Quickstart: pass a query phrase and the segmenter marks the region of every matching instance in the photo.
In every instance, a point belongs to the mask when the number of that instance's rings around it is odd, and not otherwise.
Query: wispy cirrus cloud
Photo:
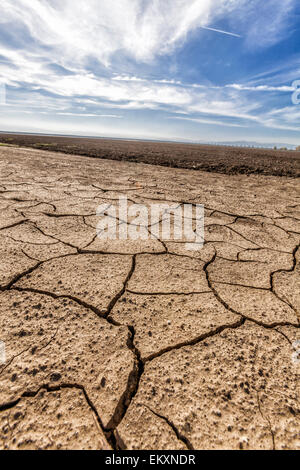
[[[93,56],[106,65],[110,63],[113,55],[120,51],[140,61],[151,61],[158,55],[162,55],[170,52],[192,32],[199,27],[208,27],[215,16],[215,11],[220,11],[224,14],[227,9],[225,0],[154,0],[146,2],[142,0],[100,0],[76,0],[65,0],[61,2],[54,0],[1,0],[1,24],[18,23],[26,28],[32,39],[47,47],[46,54],[54,55],[58,61],[67,64],[82,63],[86,57]],[[232,0],[229,4],[238,4],[238,0]]]
[[[294,23],[293,12],[297,4],[296,0],[268,0],[263,2],[259,2],[248,0],[241,1],[235,11],[234,23],[239,22],[241,30],[247,31],[245,37],[248,48],[262,48],[269,47],[279,42],[286,37],[290,32],[291,25]]]

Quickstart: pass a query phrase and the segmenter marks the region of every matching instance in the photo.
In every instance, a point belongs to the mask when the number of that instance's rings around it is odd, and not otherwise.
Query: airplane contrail
[[[235,33],[233,33],[217,29],[214,28],[201,26],[202,29],[204,29],[220,33],[236,37],[241,38],[242,36]]]

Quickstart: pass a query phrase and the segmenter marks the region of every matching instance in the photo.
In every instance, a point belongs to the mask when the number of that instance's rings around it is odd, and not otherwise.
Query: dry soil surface
[[[275,176],[249,175],[227,175],[89,158],[2,146],[0,150],[0,339],[5,344],[6,357],[0,366],[0,449],[300,449],[299,359],[300,321],[300,201],[299,180]],[[120,195],[127,195],[130,204],[167,202],[179,205],[189,203],[205,204],[205,244],[201,251],[186,251],[184,242],[164,241],[158,238],[131,241],[101,240],[96,236],[96,208],[101,204],[114,204]]]

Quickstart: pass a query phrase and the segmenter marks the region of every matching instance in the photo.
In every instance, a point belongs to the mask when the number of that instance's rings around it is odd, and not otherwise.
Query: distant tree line
[[[273,150],[274,148],[274,150],[287,151],[288,149],[287,147],[283,147],[278,149],[277,146],[274,146]],[[298,151],[300,151],[300,146],[297,146],[295,150]]]

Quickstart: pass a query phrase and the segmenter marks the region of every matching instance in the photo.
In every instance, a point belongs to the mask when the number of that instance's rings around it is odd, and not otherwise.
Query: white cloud
[[[269,47],[281,41],[290,32],[289,25],[293,18],[292,11],[298,3],[297,0],[276,0],[258,1],[241,0],[235,12],[234,19],[234,23],[239,22],[241,30],[246,32],[246,39],[248,47],[252,49],[257,48]]]
[[[65,0],[61,2],[57,0],[1,0],[0,13],[0,24],[10,21],[24,25],[28,28],[32,37],[41,44],[47,46],[49,53],[60,63],[73,65],[76,61],[82,64],[87,57],[92,56],[108,66],[114,53],[119,52],[125,53],[139,61],[151,61],[157,56],[171,52],[175,47],[186,39],[188,34],[200,27],[212,28],[214,19],[238,6],[241,0],[164,0],[75,0]],[[226,34],[236,34],[230,32],[214,30]]]
[[[273,110],[269,112],[269,115],[273,117],[275,116],[275,117],[283,119],[288,122],[300,122],[300,106],[298,106],[292,105],[294,106],[290,106],[278,109]]]
[[[139,78],[140,77],[121,75],[117,75],[112,77],[112,80],[119,81],[134,81],[141,82],[145,81],[145,79]]]
[[[292,86],[274,86],[264,85],[252,86],[237,84],[230,84],[225,86],[228,88],[232,88],[237,90],[246,91],[260,91],[264,92],[265,91],[269,91],[274,92],[272,91],[281,92],[293,92],[295,88]]]
[[[57,114],[59,115],[81,117],[92,117],[111,118],[121,118],[123,117],[119,115],[105,114],[98,114],[80,113],[62,112],[58,112]]]
[[[188,121],[204,124],[212,125],[216,125],[224,127],[239,127],[237,128],[248,127],[245,125],[232,123],[223,121],[220,121],[209,119],[200,118],[184,117],[173,116],[169,119],[174,119]]]
[[[115,117],[119,116],[109,113],[98,113],[102,109],[137,110],[148,109],[164,110],[176,114],[181,113],[188,114],[188,119],[199,123],[230,127],[243,127],[250,124],[263,126],[269,128],[294,131],[298,130],[299,114],[297,107],[291,107],[280,110],[272,109],[266,112],[264,99],[256,102],[248,97],[249,92],[258,91],[265,94],[271,91],[283,92],[290,91],[290,87],[269,87],[260,86],[254,87],[245,85],[233,84],[223,87],[217,86],[186,86],[182,83],[170,80],[149,80],[126,76],[115,77],[116,80],[97,77],[90,73],[85,73],[54,77],[40,65],[36,70],[30,68],[30,63],[23,59],[23,70],[11,72],[10,83],[17,87],[22,78],[30,84],[34,83],[39,85],[31,88],[40,89],[54,95],[50,97],[39,97],[38,104],[32,96],[32,104],[28,97],[25,103],[21,95],[20,104],[39,108],[43,106],[52,112],[64,116],[72,115],[84,117]],[[81,113],[79,106],[87,106],[88,111]],[[69,111],[74,106],[78,109]]]

